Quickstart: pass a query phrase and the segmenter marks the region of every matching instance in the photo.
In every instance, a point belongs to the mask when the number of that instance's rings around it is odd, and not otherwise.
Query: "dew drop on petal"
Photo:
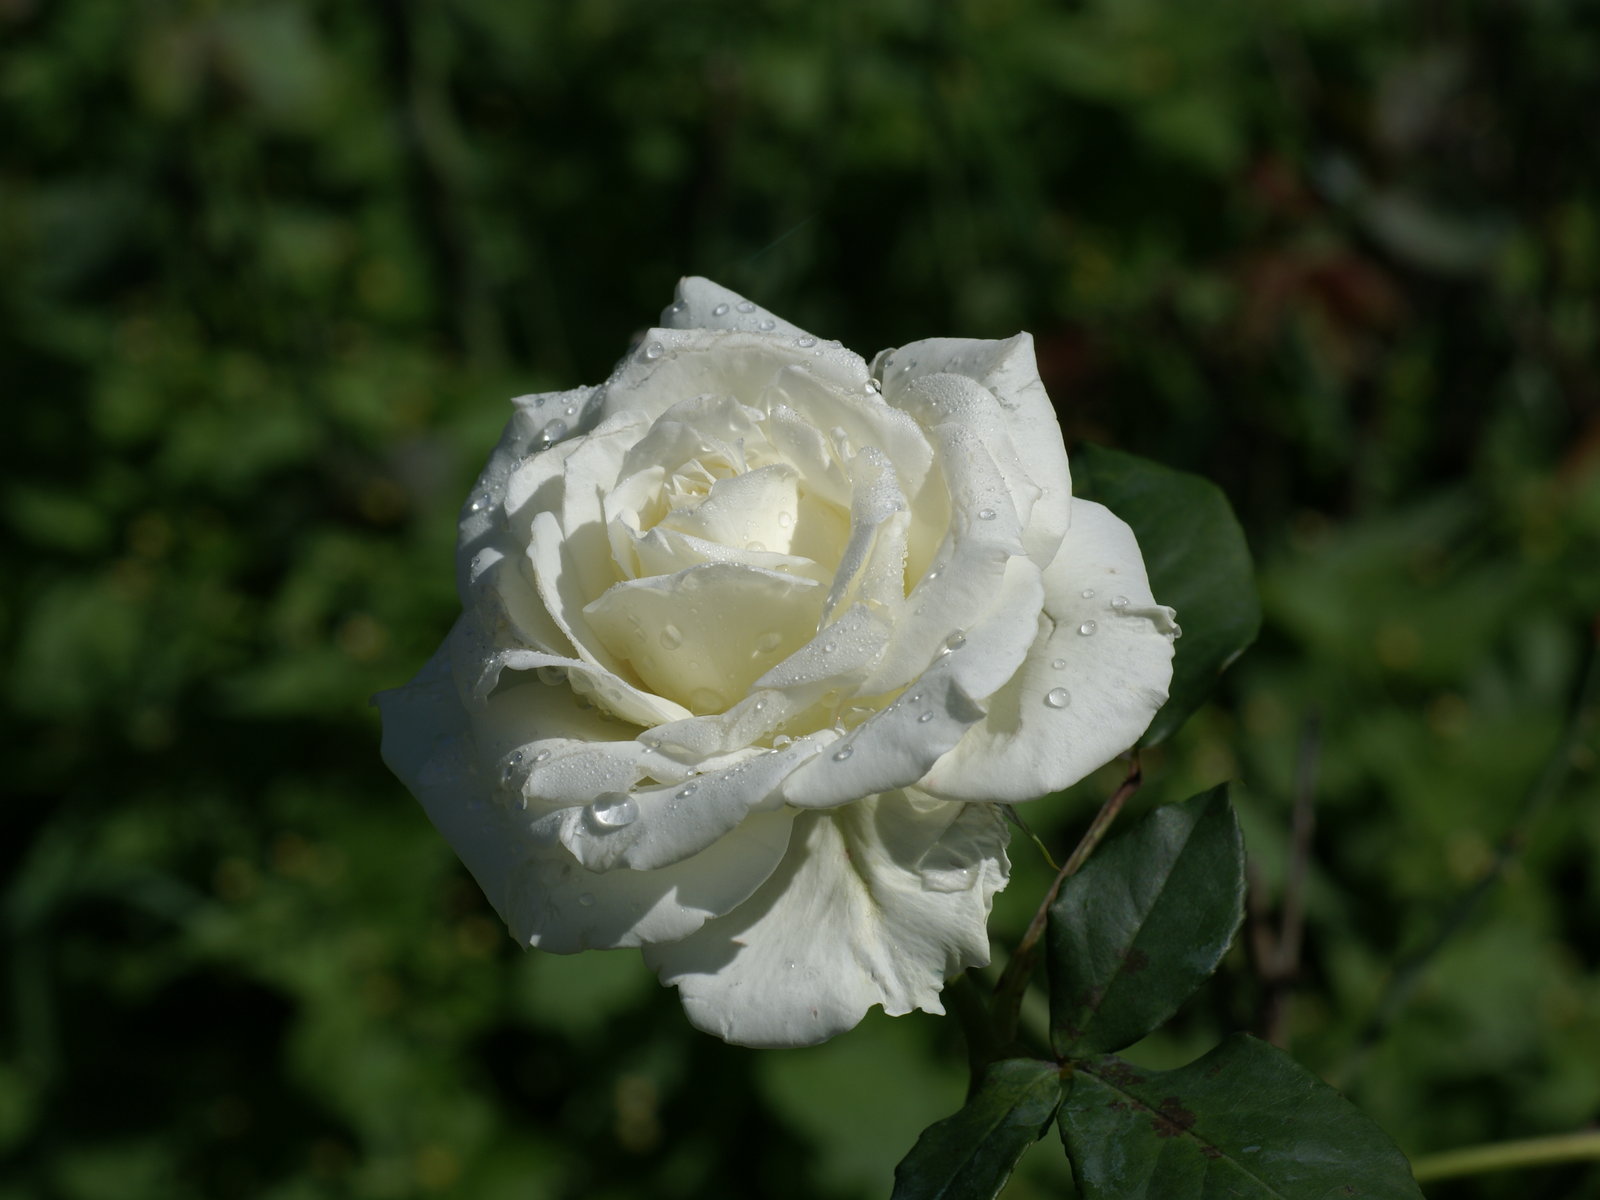
[[[561,667],[549,665],[544,665],[536,668],[535,673],[540,682],[550,686],[560,685],[567,682],[568,676],[566,669]]]
[[[739,312],[744,313],[750,313],[755,311],[756,306],[751,302],[747,300],[740,302],[737,306]]]
[[[758,540],[754,540],[746,543],[745,548],[746,551],[759,553],[764,552],[767,548],[764,543]]]
[[[1096,594],[1094,589],[1090,588],[1084,588],[1080,594],[1082,598],[1087,599],[1093,598]]]
[[[881,384],[875,379],[868,379],[865,385],[865,391],[872,394],[881,394]]]
[[[1111,600],[1110,604],[1111,608],[1120,612],[1128,607],[1130,603],[1129,597],[1118,595]]]
[[[1059,670],[1065,669],[1067,666],[1067,660],[1063,658],[1055,658],[1051,664],[1052,668]]]
[[[524,759],[524,752],[519,750],[512,753],[508,758],[502,772],[502,782],[508,785],[512,783],[515,778],[517,771]]]
[[[924,724],[932,720],[934,715],[932,712],[924,712],[917,717],[917,723]]]
[[[755,646],[756,653],[761,654],[769,653],[777,649],[782,641],[782,634],[777,631],[769,631],[762,634],[756,639]]]
[[[830,641],[823,644],[821,648],[822,652],[826,654],[834,652],[837,647],[836,643]]]
[[[1070,702],[1070,695],[1066,688],[1056,687],[1048,691],[1045,696],[1045,703],[1050,707],[1059,709],[1067,706]]]
[[[548,443],[552,443],[566,436],[568,429],[567,423],[559,419],[554,419],[546,426],[541,436]]]
[[[811,336],[807,335],[798,338],[797,343],[799,347],[808,349],[816,345],[816,339]]]
[[[769,332],[775,329],[776,322],[772,319],[769,318],[761,320],[758,324],[758,329],[765,332]]]
[[[712,309],[712,315],[717,316],[724,316],[729,310],[729,305],[725,303],[720,303]]]
[[[977,515],[980,520],[989,521],[994,520],[997,515],[996,510],[989,508],[984,508],[979,511]]]
[[[1082,636],[1090,636],[1096,632],[1097,624],[1093,619],[1082,623],[1078,628],[1078,633]]]
[[[579,895],[578,900],[579,905],[585,907],[591,907],[595,902],[594,894],[585,892]]]
[[[587,806],[586,810],[592,822],[606,829],[617,829],[632,824],[637,818],[639,814],[637,803],[628,795],[618,792],[609,792],[598,797]]]
[[[652,342],[645,348],[644,355],[647,359],[652,360],[659,359],[664,353],[664,346],[659,342]]]
[[[482,512],[491,506],[493,502],[493,498],[490,493],[484,492],[474,497],[468,506],[469,512],[476,513]]]
[[[552,751],[548,749],[544,749],[535,754],[533,761],[536,764],[542,763],[548,761],[552,755]]]
[[[967,639],[963,631],[956,630],[947,637],[944,642],[944,646],[947,651],[955,651],[961,649],[966,643]]]
[[[670,651],[679,648],[682,644],[682,633],[675,625],[667,624],[661,631],[658,639],[662,647]]]
[[[832,756],[833,760],[841,762],[850,758],[853,753],[853,748],[849,746],[842,746],[834,752]]]
[[[794,515],[785,511],[780,513],[777,518],[779,528],[788,529],[794,525]]]
[[[698,784],[694,782],[687,782],[675,794],[676,799],[686,799],[694,794],[698,791]]]
[[[793,738],[788,735],[780,734],[773,739],[772,745],[774,749],[781,749],[793,744]]]

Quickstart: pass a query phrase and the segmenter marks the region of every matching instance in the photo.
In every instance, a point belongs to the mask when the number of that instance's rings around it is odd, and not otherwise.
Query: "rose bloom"
[[[463,613],[436,655],[410,684],[381,696],[384,759],[419,799],[521,943],[560,953],[637,945],[663,982],[677,987],[692,1023],[731,1042],[769,1047],[812,1044],[854,1026],[874,1003],[889,1013],[939,1012],[943,981],[989,959],[986,916],[1009,871],[1002,806],[1066,787],[1133,744],[1166,698],[1177,626],[1153,597],[1132,531],[1102,506],[1071,498],[1067,454],[1026,333],[1003,341],[926,339],[863,361],[704,279],[686,279],[663,317],[601,386],[522,398],[461,513],[457,567]]]

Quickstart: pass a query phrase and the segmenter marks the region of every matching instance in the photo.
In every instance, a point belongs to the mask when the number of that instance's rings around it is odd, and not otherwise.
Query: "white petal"
[[[613,789],[596,798],[600,805],[565,809],[541,820],[584,866],[594,871],[647,870],[663,867],[700,853],[742,824],[754,812],[774,810],[782,805],[778,787],[797,765],[820,751],[818,739],[803,739],[783,749],[770,751],[747,750],[729,765],[666,786],[629,790]]]
[[[873,367],[882,379],[885,398],[895,404],[903,404],[903,390],[922,377],[945,372],[963,375],[976,381],[993,395],[1010,444],[1005,465],[1015,464],[1042,492],[1031,508],[1024,536],[1030,554],[1042,565],[1047,563],[1070,523],[1071,494],[1070,475],[1058,417],[1038,373],[1032,336],[1024,332],[1006,340],[933,339],[912,343],[879,356]]]
[[[777,333],[792,337],[808,336],[804,331],[730,290],[702,277],[684,277],[678,283],[674,302],[663,311],[661,325],[673,329],[714,329]]]
[[[1167,696],[1173,652],[1171,610],[1155,604],[1137,544],[1128,526],[1099,504],[1076,500],[1071,529],[1044,575],[1046,594],[1036,639],[1015,678],[987,700],[988,714],[918,785],[947,799],[1021,802],[1069,786],[1128,748],[1140,737]]]
[[[813,1045],[853,1026],[877,1003],[893,1016],[918,1009],[942,1013],[939,994],[945,980],[967,967],[988,962],[987,917],[994,892],[1004,884],[1009,867],[1004,851],[1008,831],[991,806],[949,806],[897,791],[843,809],[799,816],[785,861],[747,903],[680,942],[645,947],[645,957],[664,983],[678,987],[692,1023],[730,1042],[754,1046]]]
[[[847,606],[859,602],[874,606],[897,605],[905,599],[905,571],[909,520],[908,503],[892,463],[877,447],[864,447],[850,462],[853,488],[850,535],[842,552],[823,612],[823,622]]]
[[[815,808],[845,805],[868,795],[910,785],[922,777],[984,714],[983,707],[973,702],[955,680],[953,653],[935,662],[903,696],[796,770],[783,786],[784,799],[795,806]]]
[[[604,386],[604,413],[637,412],[653,419],[681,401],[698,396],[731,396],[746,404],[754,403],[778,373],[787,368],[799,371],[840,392],[866,395],[868,372],[864,360],[848,350],[820,343],[812,350],[801,349],[791,336],[698,328],[686,330],[657,329],[646,332],[642,349],[622,361]]]
[[[589,948],[638,945],[655,940],[681,938],[745,900],[782,860],[788,840],[790,813],[757,813],[706,851],[662,870],[597,874],[584,870],[562,846],[534,837],[528,815],[507,804],[479,768],[474,733],[441,650],[409,685],[376,697],[383,714],[383,758],[419,800],[437,828],[452,845],[518,941],[563,953]]]
[[[1021,660],[1023,648],[1032,641],[1039,594],[1037,582],[1033,584],[1034,600],[1028,601],[1025,576],[1038,570],[1036,566],[1014,567],[1013,562],[1029,563],[1023,556],[1018,520],[1001,473],[974,431],[955,422],[929,429],[953,501],[949,541],[933,570],[921,578],[904,604],[895,611],[889,645],[865,688],[868,693],[889,691],[906,685],[920,674],[947,639],[981,631],[1014,647],[1009,661],[968,656],[963,688],[979,699],[1009,677]]]
[[[823,597],[822,586],[813,581],[744,565],[712,563],[669,575],[627,581],[616,585],[585,608],[584,619],[618,660],[625,661],[655,693],[675,699],[696,713],[721,711],[744,696],[758,676],[808,639],[815,629]]]

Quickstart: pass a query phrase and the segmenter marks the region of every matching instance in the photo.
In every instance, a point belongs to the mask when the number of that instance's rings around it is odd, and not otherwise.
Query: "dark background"
[[[533,2],[0,0],[0,685],[9,710],[0,739],[0,1199],[879,1196],[919,1128],[960,1104],[963,1054],[952,1022],[880,1016],[818,1050],[749,1053],[693,1033],[631,951],[563,959],[519,952],[378,755],[370,693],[408,679],[450,625],[454,513],[517,393],[598,382],[692,271],[865,353],[923,336],[1032,333],[1069,440],[1112,444],[1215,478],[1236,504],[1259,563],[1267,627],[1214,704],[1146,762],[1145,806],[1234,777],[1266,910],[1282,896],[1297,755],[1319,729],[1301,980],[1279,1031],[1416,1155],[1483,1140],[1573,1131],[1600,1118],[1600,733],[1558,741],[1600,605],[1600,9],[1578,1],[1146,0],[734,0]],[[1263,1019],[1271,991],[1239,948],[1215,982],[1135,1058],[1168,1065]],[[1597,1170],[1569,1166],[1429,1189],[1436,1198],[1600,1196]],[[1118,776],[1116,767],[1026,815],[1059,855]],[[1048,876],[1022,840],[993,925],[999,951],[1014,943]],[[1047,1137],[1010,1186],[1010,1200],[1067,1194],[1058,1143]]]

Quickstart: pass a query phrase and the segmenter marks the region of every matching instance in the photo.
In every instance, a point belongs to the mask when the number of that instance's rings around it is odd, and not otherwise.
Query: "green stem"
[[[1100,809],[1071,855],[1059,870],[995,987],[993,1005],[993,1038],[998,1045],[1006,1045],[1015,1040],[1021,1002],[1037,959],[1039,944],[1047,924],[1048,912],[1066,878],[1077,872],[1105,836],[1124,804],[1138,789],[1142,781],[1139,759],[1135,750],[1124,780]]]
[[[1512,1169],[1600,1159],[1600,1129],[1576,1133],[1519,1140],[1456,1149],[1426,1156],[1413,1161],[1413,1174],[1419,1182]]]

